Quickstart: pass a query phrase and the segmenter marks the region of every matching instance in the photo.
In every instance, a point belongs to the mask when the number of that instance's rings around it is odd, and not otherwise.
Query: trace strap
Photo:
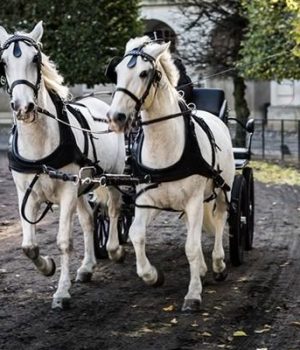
[[[26,203],[27,205],[28,200],[34,186],[38,179],[40,175],[41,174],[36,174],[27,189],[25,193],[24,197],[22,201],[21,210],[21,214],[24,220],[31,224],[36,224],[41,221],[52,207],[53,203],[46,201],[46,207],[44,211],[43,211],[41,215],[36,221],[32,221],[28,219],[25,213]]]

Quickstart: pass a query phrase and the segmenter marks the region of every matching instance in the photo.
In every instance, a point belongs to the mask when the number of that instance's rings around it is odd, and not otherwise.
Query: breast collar
[[[212,178],[216,187],[225,187],[226,192],[228,186],[220,175],[221,171],[219,169],[215,169],[215,163],[217,147],[214,137],[210,129],[203,119],[192,114],[184,116],[185,132],[185,144],[183,152],[179,160],[174,164],[168,167],[161,169],[156,169],[150,168],[142,164],[141,156],[144,138],[143,128],[140,128],[132,149],[132,161],[133,175],[139,177],[151,179],[150,183],[161,183],[179,180],[195,174],[201,175],[207,178]],[[195,132],[195,126],[193,120],[201,127],[208,137],[212,151],[212,163],[210,164],[203,158],[197,139]]]
[[[79,148],[76,142],[75,137],[70,127],[70,126],[59,123],[59,128],[60,142],[57,148],[52,153],[45,157],[37,160],[29,160],[21,156],[18,149],[18,131],[15,125],[12,130],[12,139],[10,147],[8,151],[9,168],[18,172],[25,173],[39,173],[43,172],[43,166],[45,165],[52,168],[59,169],[69,164],[74,163],[78,164],[80,166],[95,164],[97,161],[96,157],[94,162],[88,159],[88,137],[86,133],[84,133],[85,141],[84,151],[82,152]],[[66,123],[69,123],[68,115],[63,102],[59,96],[53,92],[49,92],[51,98],[56,108],[57,116]],[[89,125],[81,113],[73,108],[72,106],[66,105],[77,120],[81,126],[89,129]],[[93,140],[91,139],[92,147],[96,156]],[[78,113],[73,113],[74,111]]]

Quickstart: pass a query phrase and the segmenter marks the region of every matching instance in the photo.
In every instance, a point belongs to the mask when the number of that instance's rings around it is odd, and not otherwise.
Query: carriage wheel
[[[255,208],[254,197],[254,183],[253,172],[252,168],[248,167],[247,167],[243,169],[243,175],[246,181],[247,188],[248,206],[247,227],[247,231],[245,243],[245,249],[247,250],[251,250],[253,246],[254,228],[254,212]]]
[[[232,192],[231,197],[231,205],[229,221],[229,242],[230,258],[231,262],[234,266],[238,266],[243,263],[243,259],[245,244],[246,230],[247,226],[246,223],[248,206],[247,193],[247,188],[245,179],[243,175],[236,175],[234,180]]]
[[[123,215],[119,217],[118,224],[118,232],[119,242],[120,244],[124,244],[127,243],[129,231],[132,221],[132,216],[127,215]]]
[[[94,209],[94,242],[95,254],[96,258],[100,259],[104,259],[108,258],[108,254],[106,248],[109,232],[109,219],[105,212],[105,211],[101,206],[100,204],[97,204]]]

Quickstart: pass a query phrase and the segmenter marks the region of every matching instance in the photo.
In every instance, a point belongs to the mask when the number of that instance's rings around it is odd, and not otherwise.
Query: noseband
[[[21,57],[22,52],[19,46],[19,42],[23,42],[29,46],[33,46],[37,51],[34,61],[37,65],[37,80],[35,84],[25,79],[15,80],[9,88],[6,78],[7,90],[10,96],[12,96],[13,89],[18,85],[22,84],[30,87],[34,92],[35,98],[37,98],[41,80],[41,69],[42,61],[40,48],[36,41],[31,38],[27,36],[18,35],[14,35],[6,41],[0,49],[0,60],[1,72],[5,77],[5,69],[4,64],[1,60],[3,52],[13,43],[15,44],[14,48],[13,53],[16,58]]]
[[[136,66],[138,56],[142,57],[144,61],[150,62],[153,68],[147,84],[146,89],[141,98],[139,98],[129,90],[125,88],[117,87],[114,92],[115,93],[119,91],[127,94],[130,98],[134,100],[136,104],[135,107],[135,119],[137,119],[139,113],[144,102],[149,94],[151,86],[158,83],[161,78],[161,73],[156,69],[155,62],[155,58],[150,55],[146,53],[142,50],[145,45],[141,46],[141,47],[134,49],[123,56],[122,60],[119,63],[127,56],[132,56],[127,65],[128,68],[132,68]]]

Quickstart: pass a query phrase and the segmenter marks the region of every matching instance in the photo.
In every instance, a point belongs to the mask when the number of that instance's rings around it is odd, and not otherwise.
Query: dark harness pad
[[[149,168],[142,164],[141,157],[144,135],[142,128],[140,129],[132,149],[132,167],[134,176],[141,177],[150,176],[152,182],[156,183],[174,181],[182,179],[192,175],[198,174],[211,179],[217,175],[218,171],[214,170],[215,160],[215,143],[213,135],[204,120],[195,116],[188,117],[184,117],[185,129],[185,146],[181,158],[175,164],[163,169],[155,169]],[[207,135],[212,147],[212,164],[210,165],[203,157],[196,137],[194,125],[192,118],[197,122]]]

